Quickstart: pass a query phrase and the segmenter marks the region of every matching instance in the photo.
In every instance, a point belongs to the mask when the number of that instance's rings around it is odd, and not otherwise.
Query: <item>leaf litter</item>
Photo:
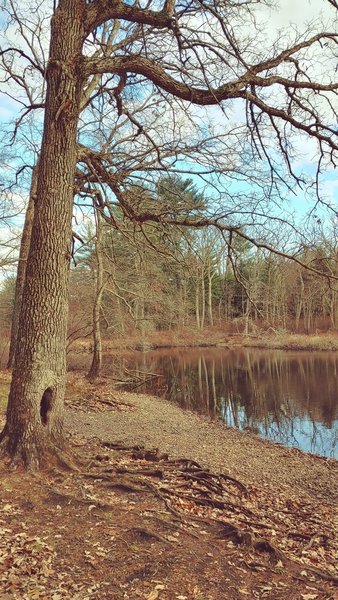
[[[8,471],[5,464],[0,463],[0,598],[24,600],[62,600],[67,597],[76,600],[129,600],[236,600],[242,598],[277,600],[328,600],[334,598],[337,581],[337,539],[335,527],[335,508],[330,499],[318,501],[290,487],[273,488],[239,479],[236,474],[214,472],[192,459],[172,457],[167,453],[138,444],[130,445],[104,440],[99,430],[95,439],[84,437],[79,430],[72,440],[73,447],[81,459],[81,471],[41,473],[36,475]],[[81,392],[82,404],[91,412],[134,410],[125,402],[117,409],[118,397],[111,398],[105,388],[103,402],[95,409],[97,391],[88,395],[84,383]]]

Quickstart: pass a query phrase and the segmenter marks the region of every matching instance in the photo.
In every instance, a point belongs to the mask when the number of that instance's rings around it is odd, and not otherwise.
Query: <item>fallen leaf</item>
[[[157,589],[156,588],[147,596],[147,600],[157,600],[157,599],[159,595],[159,593]]]
[[[171,535],[167,535],[166,538],[168,541],[177,543],[180,541],[177,539],[178,538]]]

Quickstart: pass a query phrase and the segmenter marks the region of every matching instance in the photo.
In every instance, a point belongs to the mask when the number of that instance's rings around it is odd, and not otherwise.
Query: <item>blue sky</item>
[[[335,13],[329,3],[321,0],[300,0],[296,3],[292,0],[280,0],[280,10],[276,12],[262,9],[262,24],[265,20],[265,28],[267,39],[272,41],[276,35],[277,31],[293,24],[304,29],[307,21],[319,18],[320,11],[324,10],[324,17],[329,25],[334,25],[332,17]],[[313,177],[315,176],[316,150],[311,141],[299,137],[299,158],[297,162],[297,172],[303,172]],[[332,169],[326,169],[322,176],[322,187],[327,202],[335,209],[338,205],[338,184],[336,172]],[[4,128],[9,121],[14,119],[19,115],[20,105],[0,91],[0,125]],[[303,217],[311,206],[310,200],[306,198],[303,192],[295,187],[296,195],[291,193],[287,194],[288,200],[285,206],[287,210],[295,210],[299,217]],[[214,119],[221,125],[226,117],[216,109],[211,109],[214,113]],[[250,190],[247,184],[237,184],[237,191],[242,193]],[[237,118],[242,118],[242,109],[239,109]],[[5,232],[0,227],[0,241]],[[25,5],[25,0],[20,3]],[[320,209],[320,214],[324,212]]]

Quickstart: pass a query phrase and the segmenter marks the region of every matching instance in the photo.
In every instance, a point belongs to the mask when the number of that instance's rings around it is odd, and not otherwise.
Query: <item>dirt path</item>
[[[261,439],[250,433],[242,433],[193,413],[185,411],[167,401],[146,395],[126,393],[113,393],[119,409],[107,412],[82,412],[80,399],[76,408],[69,408],[67,412],[67,429],[74,434],[80,434],[86,437],[96,437],[102,440],[121,443],[127,445],[139,444],[168,453],[171,458],[185,457],[195,460],[212,471],[230,474],[245,483],[285,490],[289,488],[316,501],[334,502],[338,495],[337,462],[306,454],[295,449],[289,449]]]

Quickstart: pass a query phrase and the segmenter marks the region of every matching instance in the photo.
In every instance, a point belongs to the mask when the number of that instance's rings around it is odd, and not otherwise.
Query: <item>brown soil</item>
[[[325,600],[334,599],[336,542],[334,532],[337,463],[283,448],[260,440],[250,434],[241,434],[178,408],[159,399],[133,394],[112,392],[111,384],[105,380],[92,387],[79,376],[72,375],[68,392],[67,426],[71,434],[71,445],[81,459],[80,471],[31,475],[10,471],[0,462],[0,598],[24,600],[98,599],[203,600],[268,599]]]
[[[111,392],[111,385],[101,385],[101,391],[98,385],[94,391],[85,392],[86,400],[92,395],[92,400],[103,407],[108,407],[101,401],[107,393],[109,400],[114,399],[123,410],[119,410],[108,416],[106,412],[88,412],[88,405],[81,396],[75,401],[71,398],[67,418],[67,430],[74,433],[80,433],[88,438],[97,437],[101,440],[119,442],[129,445],[139,444],[166,452],[173,458],[183,457],[198,461],[201,465],[215,472],[229,473],[242,480],[258,486],[269,486],[275,489],[291,488],[315,500],[337,500],[338,494],[337,465],[336,461],[305,454],[297,449],[290,449],[265,441],[250,433],[242,433],[189,411],[185,411],[165,400],[141,394],[125,392]],[[81,380],[72,374],[73,389],[82,385]]]

